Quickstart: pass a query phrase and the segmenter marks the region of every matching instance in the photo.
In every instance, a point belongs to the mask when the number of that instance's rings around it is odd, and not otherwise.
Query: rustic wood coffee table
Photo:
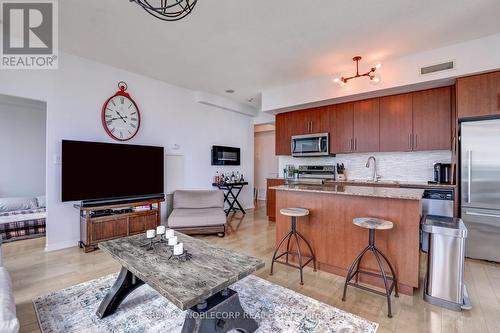
[[[183,327],[182,333],[201,332],[206,333],[227,332],[233,329],[249,333],[255,331],[258,327],[256,321],[243,311],[237,293],[228,286],[264,267],[262,260],[210,245],[203,241],[176,232],[179,242],[184,243],[184,247],[192,257],[186,261],[170,258],[171,252],[165,244],[157,244],[151,251],[145,246],[146,238],[143,234],[108,241],[99,243],[99,248],[107,252],[123,266],[117,280],[101,303],[97,311],[97,317],[103,318],[115,312],[123,300],[134,290],[143,284],[147,284],[182,310],[188,310]]]

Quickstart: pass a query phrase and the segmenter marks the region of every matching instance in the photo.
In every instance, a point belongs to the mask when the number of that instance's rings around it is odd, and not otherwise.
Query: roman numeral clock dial
[[[126,141],[132,139],[137,134],[140,127],[140,123],[141,119],[139,110],[136,103],[126,91],[127,87],[126,82],[119,82],[118,86],[120,90],[116,94],[112,96],[104,103],[102,111],[102,124],[109,136],[118,141]]]

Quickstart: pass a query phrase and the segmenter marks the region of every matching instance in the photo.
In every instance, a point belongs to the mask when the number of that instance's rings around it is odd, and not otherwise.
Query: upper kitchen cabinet
[[[380,133],[379,112],[379,98],[374,98],[353,103],[353,133],[354,141],[353,146],[355,152],[376,152],[380,151],[380,142],[379,137]]]
[[[380,98],[380,151],[386,152],[401,151],[412,151],[412,145],[412,94],[408,93]]]
[[[353,124],[353,103],[345,103],[343,104],[332,105],[329,107],[330,131],[330,153],[334,154],[343,153],[349,153],[354,151]]]
[[[500,115],[500,71],[472,76],[457,79],[457,112],[459,118]]]
[[[445,88],[432,89],[413,93],[413,127],[412,150],[416,151],[437,150],[451,150],[452,126],[451,89],[451,87],[443,87]]]
[[[314,108],[308,109],[292,112],[290,113],[293,120],[292,131],[292,135],[300,135],[320,133],[328,132],[329,126],[329,121],[328,112],[326,107],[318,107]]]
[[[276,115],[275,120],[275,155],[291,155],[291,147],[292,125],[292,120],[291,113],[284,113]]]
[[[308,113],[308,120],[310,123],[310,134],[319,133],[325,133],[329,132],[329,114],[327,105],[322,107],[312,108]]]

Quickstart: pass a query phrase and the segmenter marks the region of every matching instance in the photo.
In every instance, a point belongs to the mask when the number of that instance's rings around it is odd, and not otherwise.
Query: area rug
[[[116,313],[101,320],[95,315],[96,309],[116,279],[117,273],[34,298],[33,302],[42,333],[103,332],[128,332],[135,333],[149,332],[176,333],[180,332],[184,321],[185,313],[148,286],[144,285],[132,292],[119,307]],[[323,332],[348,333],[369,333],[376,332],[378,324],[328,305],[252,275],[234,284],[231,288],[238,291],[243,308],[259,323],[258,333],[290,333],[294,332],[315,333]]]

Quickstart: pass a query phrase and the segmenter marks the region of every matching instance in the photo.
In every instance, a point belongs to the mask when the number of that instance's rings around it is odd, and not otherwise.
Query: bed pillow
[[[36,208],[38,206],[36,198],[32,198],[28,197],[22,198],[0,198],[0,213],[5,212],[25,210],[28,210]]]
[[[44,196],[39,196],[35,199],[37,199],[38,207],[41,208],[46,208],[46,197]]]

